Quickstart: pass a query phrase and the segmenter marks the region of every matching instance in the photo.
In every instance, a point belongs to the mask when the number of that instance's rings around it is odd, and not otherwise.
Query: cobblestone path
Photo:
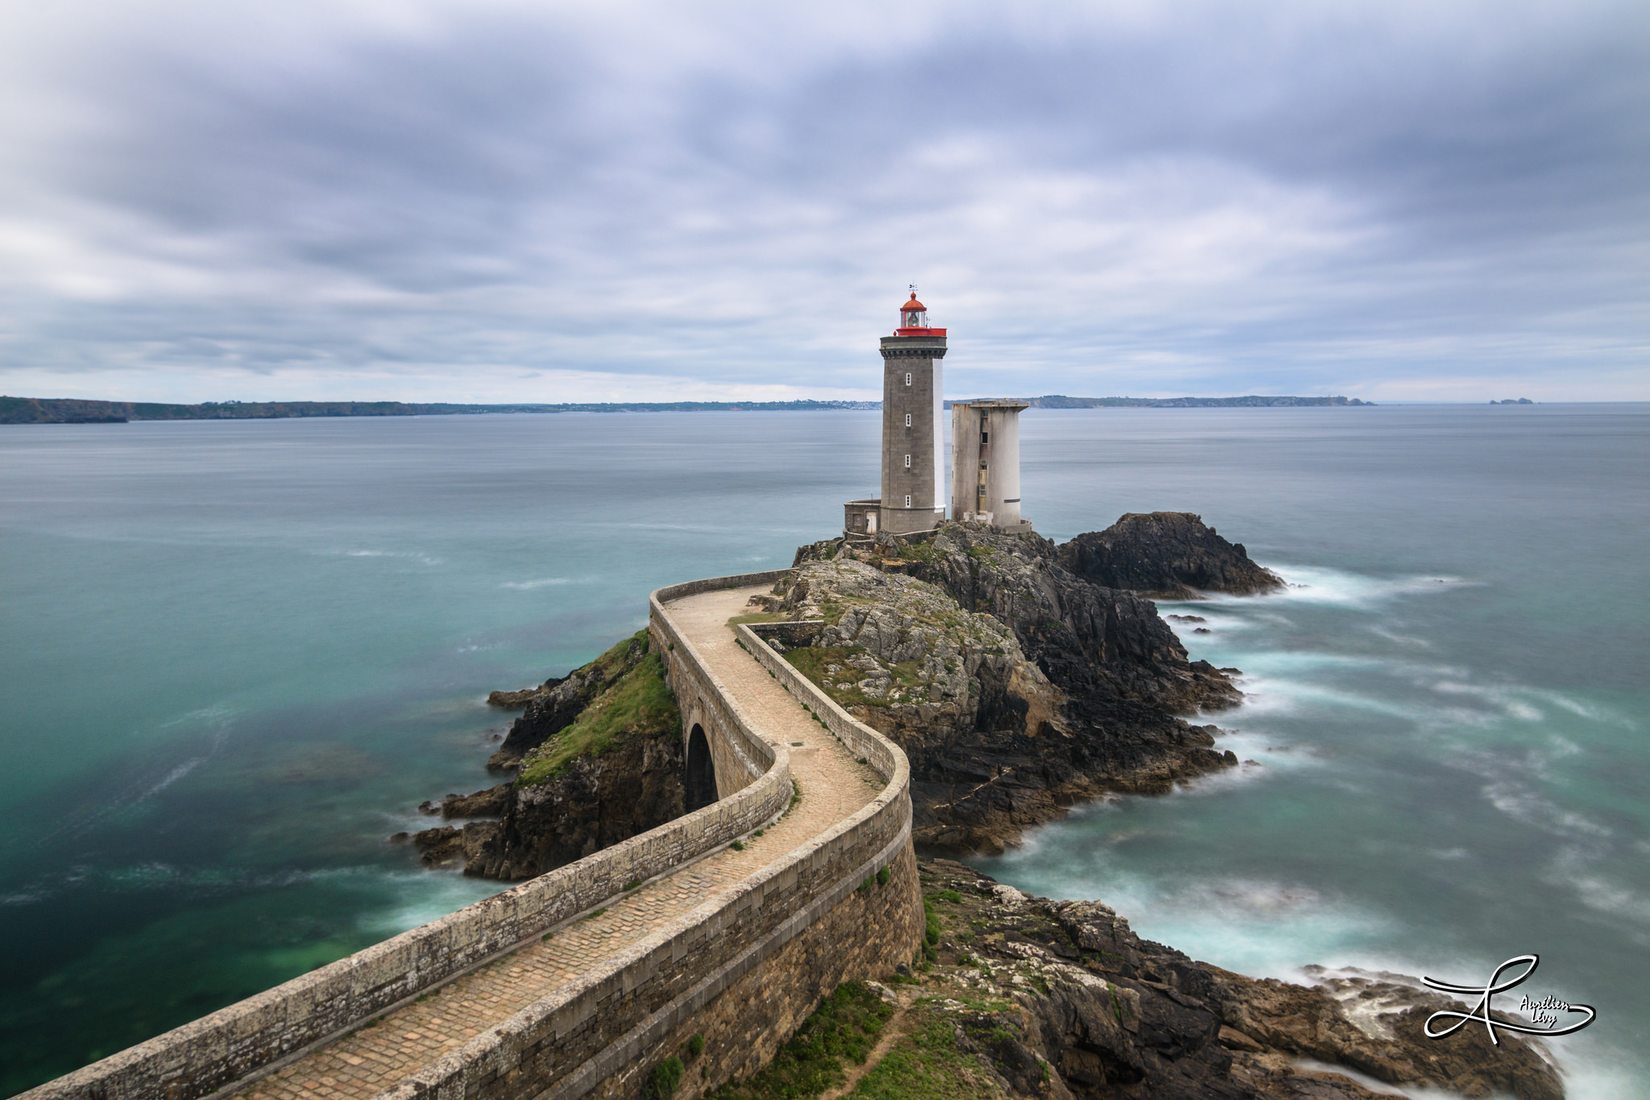
[[[423,995],[419,999],[301,1055],[283,1067],[250,1082],[234,1095],[249,1100],[375,1096],[557,989],[680,913],[719,895],[869,803],[883,784],[868,767],[858,764],[736,641],[726,620],[746,610],[749,598],[767,586],[692,595],[667,605],[667,613],[734,697],[762,737],[789,746],[792,774],[801,786],[803,800],[760,838],[748,839],[744,851],[725,848],[614,900],[599,915],[576,919]]]

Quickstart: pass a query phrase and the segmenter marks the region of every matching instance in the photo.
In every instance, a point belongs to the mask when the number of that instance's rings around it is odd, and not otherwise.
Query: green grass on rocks
[[[640,662],[594,699],[575,720],[525,757],[516,783],[526,787],[548,781],[562,771],[573,759],[601,754],[628,737],[681,731],[680,713],[666,683],[663,664],[657,652],[649,652]],[[618,645],[597,661],[604,660],[621,649]],[[628,639],[619,646],[634,645],[637,639]],[[639,637],[646,646],[645,631]]]
[[[847,1065],[864,1063],[894,1009],[859,981],[845,982],[826,998],[764,1070],[743,1081],[723,1086],[710,1094],[710,1100],[798,1100],[814,1097],[846,1081]]]

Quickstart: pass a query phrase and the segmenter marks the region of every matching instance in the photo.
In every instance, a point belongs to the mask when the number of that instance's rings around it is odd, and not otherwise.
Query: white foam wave
[[[153,771],[137,775],[121,789],[85,807],[74,810],[55,822],[39,838],[45,840],[62,835],[76,836],[84,834],[111,817],[138,806],[181,780],[201,765],[216,756],[226,743],[239,711],[222,703],[186,713],[159,725],[162,730],[188,726],[205,726],[210,739],[205,752],[184,759],[156,777]]]
[[[40,902],[51,896],[50,891],[36,888],[25,888],[18,891],[0,895],[0,907],[19,907]]]
[[[1443,574],[1418,574],[1386,578],[1314,566],[1283,565],[1272,567],[1286,580],[1286,588],[1262,599],[1332,604],[1356,608],[1370,607],[1400,596],[1482,584],[1469,578]],[[1256,597],[1226,597],[1233,599],[1252,599]]]
[[[1412,706],[1372,696],[1298,680],[1287,679],[1271,675],[1254,676],[1245,676],[1243,687],[1245,697],[1239,713],[1248,716],[1279,716],[1293,714],[1312,706],[1365,711],[1406,720],[1418,720],[1426,717],[1426,712]]]
[[[1561,807],[1527,785],[1511,779],[1498,779],[1482,785],[1481,794],[1496,809],[1505,815],[1548,832],[1563,836],[1605,838],[1613,835],[1613,830],[1583,815]]]
[[[1587,703],[1560,692],[1542,688],[1528,688],[1526,693],[1542,701],[1579,717],[1635,730],[1638,726],[1634,720],[1610,709]]]
[[[1371,624],[1367,626],[1368,632],[1402,647],[1429,650],[1434,649],[1434,644],[1429,640],[1417,635],[1405,634],[1380,624]]]
[[[1484,701],[1497,708],[1507,716],[1520,721],[1541,721],[1545,716],[1545,712],[1520,698],[1521,689],[1509,686],[1490,686],[1473,684],[1451,679],[1436,680],[1429,685],[1433,691],[1444,695],[1473,697]]]
[[[1186,781],[1178,787],[1179,794],[1195,797],[1223,793],[1237,786],[1265,780],[1273,776],[1304,767],[1320,766],[1321,761],[1310,747],[1280,744],[1278,738],[1266,732],[1243,729],[1227,729],[1217,740],[1215,747],[1218,751],[1231,751],[1239,758],[1239,764]]]
[[[1337,1074],[1354,1082],[1375,1095],[1403,1097],[1407,1100],[1456,1100],[1458,1094],[1453,1092],[1411,1085],[1397,1085],[1377,1079],[1341,1064],[1324,1062],[1309,1058],[1297,1058],[1292,1063],[1299,1068],[1310,1072]],[[1378,1011],[1379,1006],[1373,1007],[1356,1004],[1346,1004],[1347,1016],[1356,1024],[1360,1023],[1359,1016]]]
[[[1095,882],[1105,903],[1128,916],[1138,934],[1173,944],[1192,955],[1247,974],[1301,980],[1303,959],[1342,958],[1363,952],[1357,945],[1391,940],[1391,920],[1366,905],[1356,905],[1302,883],[1241,876],[1205,879],[1181,885],[1124,873]]]
[[[208,758],[203,756],[192,758],[178,765],[166,774],[163,778],[141,794],[136,800],[140,802],[166,789],[186,776]]]
[[[560,576],[518,581],[509,581],[501,583],[499,587],[506,589],[521,591],[530,591],[550,587],[564,586],[573,582],[572,578]]]
[[[380,870],[375,873],[376,879],[398,884],[399,900],[381,911],[364,914],[359,923],[363,928],[380,935],[393,934],[428,923],[481,899],[510,888],[511,884],[499,882],[490,883],[463,876],[458,868],[447,870],[426,870],[386,874]]]
[[[433,566],[443,564],[444,559],[424,552],[404,550],[362,549],[344,549],[333,552],[346,557],[368,559],[384,558],[410,561],[427,566]]]

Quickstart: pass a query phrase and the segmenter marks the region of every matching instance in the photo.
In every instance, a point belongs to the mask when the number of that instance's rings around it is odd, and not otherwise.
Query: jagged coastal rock
[[[787,634],[787,657],[856,716],[899,742],[912,761],[917,842],[932,850],[994,853],[1015,842],[1024,829],[1062,815],[1071,805],[1110,792],[1165,793],[1184,780],[1238,764],[1234,754],[1217,749],[1214,726],[1187,722],[1181,715],[1218,711],[1241,699],[1227,674],[1189,656],[1149,598],[1104,586],[1066,567],[1080,545],[1137,545],[1141,554],[1166,553],[1167,539],[1139,532],[1175,532],[1175,546],[1201,547],[1197,557],[1177,549],[1161,566],[1136,571],[1154,584],[1204,582],[1216,573],[1255,585],[1270,575],[1188,513],[1125,517],[1106,532],[1084,535],[1062,546],[1029,532],[1006,532],[973,523],[946,523],[927,536],[855,547],[838,538],[800,548],[793,571],[768,603],[772,617],[812,624]],[[680,725],[672,707],[648,728],[628,728],[599,754],[569,755],[562,745],[581,742],[580,722],[647,661],[648,635],[641,631],[570,674],[522,691],[493,693],[490,703],[526,707],[488,763],[493,770],[523,772],[513,783],[440,802],[443,818],[498,817],[503,820],[427,830],[413,838],[427,863],[463,860],[467,873],[511,879],[533,876],[663,822],[682,811],[680,744],[666,733]],[[554,775],[523,765],[550,749],[563,754]]]
[[[925,536],[853,546],[838,538],[799,549],[793,569],[754,615],[773,646],[849,711],[900,743],[911,761],[916,840],[929,851],[998,851],[1027,828],[1105,791],[1155,793],[1237,761],[1216,747],[1217,729],[1179,716],[1231,706],[1241,698],[1226,671],[1192,661],[1144,591],[1180,598],[1203,591],[1266,592],[1283,583],[1188,513],[1138,515],[1060,546],[1038,536],[951,522]],[[1315,972],[1313,986],[1244,977],[1136,937],[1125,920],[1101,902],[1033,899],[957,863],[929,857],[920,865],[929,923],[921,956],[882,984],[850,983],[834,992],[765,1070],[715,1091],[718,1100],[839,1095],[865,1081],[871,1094],[1046,1098],[1178,1096],[1350,1100],[1393,1095],[1383,1085],[1546,1100],[1564,1096],[1557,1072],[1537,1046],[1506,1034],[1494,1049],[1480,1030],[1466,1029],[1447,1044],[1425,1039],[1422,1023],[1434,1010],[1460,1006],[1400,975]],[[534,876],[658,825],[684,811],[681,720],[645,630],[563,677],[489,701],[525,709],[488,766],[517,773],[509,782],[421,807],[446,819],[482,818],[425,830],[413,837],[426,864],[462,861],[466,873],[510,880]],[[1202,617],[1171,615],[1190,627]]]
[[[662,665],[644,630],[618,644],[584,666],[527,693],[527,707],[489,763],[493,768],[520,768],[515,780],[467,796],[449,795],[438,806],[443,818],[496,816],[500,819],[427,829],[411,837],[425,863],[432,866],[461,860],[466,874],[509,880],[531,878],[666,822],[684,812],[680,719],[664,680]]]
[[[1439,1008],[1467,1009],[1399,975],[1349,973],[1302,985],[1235,974],[1134,935],[1127,921],[1099,901],[1052,901],[1027,895],[957,863],[926,859],[919,863],[927,924],[920,957],[882,982],[847,983],[831,994],[763,1070],[710,1092],[711,1100],[762,1100],[774,1096],[940,1096],[1066,1100],[1078,1097],[1211,1097],[1223,1100],[1368,1100],[1416,1093],[1554,1100],[1564,1095],[1558,1073],[1537,1046],[1509,1035],[1493,1048],[1481,1028],[1446,1044],[1425,1038],[1421,1023]]]
[[[1060,547],[1060,562],[1074,573],[1100,586],[1132,590],[1159,599],[1195,599],[1207,591],[1251,596],[1284,587],[1283,579],[1252,561],[1242,544],[1229,543],[1193,513],[1156,512],[1147,514],[1126,514],[1105,531],[1080,535]]]
[[[1440,1007],[1466,1008],[1398,978],[1354,975],[1313,987],[1237,975],[1134,935],[1126,920],[1098,901],[1056,902],[1029,896],[949,860],[924,860],[920,866],[929,924],[921,962],[889,985],[851,991],[869,1004],[854,1023],[866,1031],[864,1063],[840,1058],[835,1035],[822,1034],[844,1015],[832,1004],[812,1019],[766,1071],[713,1094],[723,1100],[825,1092],[785,1087],[804,1076],[829,1088],[836,1082],[868,1082],[871,1095],[942,1095],[1027,1098],[1128,1097],[1298,1098],[1357,1100],[1396,1095],[1378,1086],[1444,1089],[1463,1096],[1556,1100],[1564,1095],[1557,1072],[1535,1046],[1508,1034],[1493,1048],[1481,1028],[1447,1045],[1424,1038],[1421,1022]],[[1377,1089],[1338,1071],[1343,1066]]]
[[[931,849],[997,852],[1025,828],[1061,815],[1072,803],[1108,792],[1163,793],[1180,781],[1237,763],[1235,756],[1215,749],[1214,727],[1191,724],[1175,715],[1232,706],[1241,697],[1224,672],[1191,660],[1150,601],[1128,592],[1099,587],[1063,568],[1055,544],[1032,533],[1008,533],[977,524],[948,523],[923,540],[881,541],[863,549],[835,539],[802,548],[789,581],[772,606],[787,618],[824,622],[813,644],[789,647],[786,656],[851,712],[900,744],[911,758],[918,841]]]

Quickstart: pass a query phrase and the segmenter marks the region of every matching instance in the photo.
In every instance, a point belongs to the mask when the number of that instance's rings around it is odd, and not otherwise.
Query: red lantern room
[[[926,307],[919,300],[913,287],[907,301],[900,308],[901,324],[895,331],[895,336],[934,336],[945,337],[947,329],[929,327]]]

